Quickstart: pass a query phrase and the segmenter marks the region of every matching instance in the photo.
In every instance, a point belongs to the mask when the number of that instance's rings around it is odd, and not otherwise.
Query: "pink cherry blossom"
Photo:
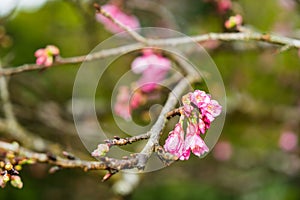
[[[207,105],[210,101],[210,96],[208,95],[203,91],[199,90],[195,90],[190,97],[191,98],[191,102],[195,105],[200,109],[206,107]]]
[[[210,127],[210,123],[218,116],[221,114],[222,108],[216,100],[212,100],[210,96],[203,91],[197,90],[196,89],[193,93],[189,93],[182,98],[183,106],[184,113],[186,117],[190,117],[191,113],[192,111],[193,113],[193,109],[191,109],[191,106],[196,106],[199,110],[200,111],[199,118],[201,121],[199,119],[199,128],[202,133],[203,133],[203,127],[207,129]],[[206,126],[202,126],[204,121],[205,125]]]
[[[297,135],[293,132],[289,132],[289,131],[287,132],[283,132],[280,137],[279,140],[279,146],[282,150],[287,151],[287,152],[292,151],[296,149],[298,144],[298,135]]]
[[[185,141],[185,149],[187,150],[191,150],[196,156],[200,156],[209,151],[209,150],[205,143],[201,138],[199,135],[198,129],[197,125],[190,123],[189,122],[187,129]]]
[[[183,159],[186,157],[182,157],[184,152],[184,133],[183,129],[182,124],[181,122],[178,122],[175,126],[174,130],[170,132],[168,137],[166,141],[165,142],[164,149],[168,152],[176,156],[181,159]]]
[[[171,67],[171,61],[168,59],[159,54],[155,53],[154,53],[152,49],[147,48],[143,50],[143,55],[138,57],[132,62],[131,67],[132,71],[137,74],[142,74],[141,78],[137,81],[137,84],[143,92],[148,93],[149,93],[156,89],[158,84],[164,79]]]
[[[139,28],[140,26],[139,20],[134,16],[133,15],[129,15],[123,12],[118,6],[111,4],[107,4],[102,6],[102,9],[108,13],[116,20],[130,28],[133,29]],[[118,33],[123,31],[123,29],[118,26],[109,19],[99,13],[97,13],[96,16],[96,20],[103,24],[105,28],[106,29],[111,32],[114,33]]]
[[[212,100],[208,103],[207,107],[206,112],[210,113],[213,117],[216,117],[220,115],[222,110],[222,108],[216,100]]]
[[[230,9],[231,9],[232,5],[232,4],[231,0],[219,0],[217,1],[217,5],[218,11],[222,14],[223,14]]]
[[[135,91],[132,95],[130,102],[130,106],[132,109],[136,109],[137,108],[146,101],[144,95],[139,91]]]
[[[146,102],[145,95],[139,90],[132,92],[130,88],[126,86],[121,86],[120,88],[119,86],[118,95],[117,93],[116,101],[114,105],[114,110],[116,114],[126,120],[130,120],[131,118],[132,109],[133,110],[138,108],[138,107],[142,105]]]
[[[54,57],[59,55],[59,50],[56,46],[52,45],[49,45],[45,48],[39,49],[35,51],[35,54],[34,54],[37,59],[36,60],[36,64],[39,65],[43,65],[48,67],[52,65],[54,61]]]
[[[170,132],[169,137],[168,137],[164,146],[165,150],[177,156],[181,160],[185,160],[189,159],[191,152],[197,156],[200,156],[209,151],[209,150],[202,138],[200,136],[201,134],[205,134],[206,130],[210,128],[210,124],[217,116],[221,114],[222,108],[216,100],[211,99],[211,96],[203,91],[199,90],[195,90],[194,92],[190,92],[182,97],[183,108],[183,112],[181,111],[181,115],[179,121],[176,125],[174,130]],[[187,122],[187,126],[186,133],[184,135],[183,124]]]
[[[238,14],[239,15],[231,16],[225,23],[225,27],[228,29],[232,28],[236,26],[240,26],[242,24],[243,20],[242,16]]]

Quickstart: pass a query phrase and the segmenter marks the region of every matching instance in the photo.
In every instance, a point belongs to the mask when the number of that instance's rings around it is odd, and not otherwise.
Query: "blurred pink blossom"
[[[130,120],[131,118],[131,110],[129,102],[130,98],[130,91],[129,87],[125,86],[121,86],[118,91],[117,98],[116,96],[116,101],[114,106],[114,110],[117,115],[125,119],[126,120]]]
[[[284,132],[280,135],[279,142],[278,144],[281,149],[288,152],[291,151],[295,150],[297,148],[298,142],[298,135],[293,132],[292,132],[286,131],[288,132]]]
[[[123,12],[118,6],[111,4],[107,4],[103,6],[102,5],[102,9],[108,13],[116,20],[123,24],[132,29],[140,28],[140,24],[138,19],[134,16],[133,15],[129,15]],[[99,13],[97,13],[96,16],[96,20],[103,24],[105,28],[106,29],[111,32],[114,33],[118,33],[123,31],[123,29],[118,26],[109,19]]]
[[[232,146],[229,142],[225,141],[221,141],[219,142],[215,145],[215,146],[213,150],[213,154],[214,158],[220,161],[226,161],[230,159],[232,155]]]
[[[143,94],[139,91],[135,91],[132,95],[130,102],[130,107],[133,109],[135,109],[138,108],[142,103],[143,105],[146,100]]]
[[[140,90],[136,90],[135,92],[132,92],[130,88],[126,86],[121,86],[119,88],[114,107],[114,110],[116,114],[126,120],[130,120],[132,111],[133,110],[137,108],[141,105],[145,103],[146,100],[145,97]]]
[[[217,0],[217,8],[219,13],[223,14],[227,11],[232,8],[232,4],[231,0]]]
[[[279,0],[278,2],[281,8],[283,8],[287,11],[292,11],[296,8],[297,4],[296,4],[295,0]]]
[[[37,59],[36,60],[36,64],[39,65],[43,65],[48,67],[52,65],[54,61],[54,57],[59,55],[59,50],[56,46],[52,45],[47,45],[46,48],[42,48],[35,51],[35,54],[34,54]]]
[[[243,20],[242,16],[238,14],[234,16],[230,16],[229,18],[225,23],[225,27],[228,29],[232,28],[236,26],[240,26],[242,24]]]
[[[152,49],[147,48],[143,50],[143,55],[138,57],[132,62],[131,67],[133,72],[137,74],[142,74],[141,78],[137,81],[137,84],[143,92],[148,93],[149,93],[156,89],[158,84],[163,80],[170,69],[171,67],[171,61],[168,59],[159,54],[155,53],[154,53]]]

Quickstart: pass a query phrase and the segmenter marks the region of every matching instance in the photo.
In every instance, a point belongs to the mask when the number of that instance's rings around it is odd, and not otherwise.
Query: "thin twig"
[[[168,120],[172,118],[172,117],[179,116],[181,115],[183,111],[182,107],[175,109],[167,113],[166,117]]]
[[[147,133],[135,136],[125,138],[121,138],[117,136],[114,137],[114,139],[111,139],[105,140],[105,143],[110,145],[111,146],[115,145],[116,146],[123,146],[129,144],[131,144],[135,142],[148,139],[150,136],[150,135],[147,131]]]
[[[134,168],[137,164],[139,160],[139,156],[135,154],[131,155],[130,159],[117,159],[105,157],[100,158],[100,161],[91,161],[76,159],[70,159],[50,154],[44,153],[38,153],[25,148],[19,146],[14,143],[9,143],[0,141],[0,149],[6,151],[14,152],[18,156],[26,158],[36,162],[43,163],[48,163],[52,165],[57,166],[61,168],[80,168],[85,171],[92,170],[103,170],[114,169],[119,170],[126,169],[130,169]]]
[[[257,32],[243,32],[241,33],[211,33],[193,36],[187,38],[183,37],[160,39],[154,39],[148,40],[148,45],[151,46],[163,47],[164,46],[177,46],[183,44],[189,43],[193,41],[196,42],[202,42],[211,40],[230,41],[242,41],[246,42],[253,41],[258,41],[265,42],[271,44],[277,45],[288,46],[291,48],[300,48],[300,40],[286,37],[282,36],[278,36],[270,34],[265,34]],[[73,64],[100,59],[102,58],[120,54],[130,51],[145,47],[146,45],[142,43],[133,43],[135,44],[126,45],[114,48],[102,50],[91,54],[66,58],[57,57],[53,66],[50,67],[58,66],[66,64]],[[5,68],[0,71],[0,76],[7,76],[27,71],[39,70],[47,67],[41,66],[34,64],[26,64],[21,66]]]
[[[0,77],[0,95],[3,107],[4,114],[6,119],[8,122],[9,123],[15,123],[16,121],[16,120],[15,116],[13,112],[13,108],[10,101],[10,98],[8,90],[7,82],[7,78],[5,77]],[[0,60],[0,70],[2,70],[2,64]]]

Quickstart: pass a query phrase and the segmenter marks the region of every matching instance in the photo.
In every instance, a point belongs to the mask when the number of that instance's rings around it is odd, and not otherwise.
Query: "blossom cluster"
[[[107,4],[101,7],[106,12],[111,15],[111,17],[118,21],[129,28],[134,29],[139,28],[140,26],[139,20],[134,16],[133,15],[129,15],[123,12],[117,5],[111,4]],[[109,19],[104,16],[100,13],[97,13],[96,16],[96,20],[103,24],[106,30],[107,30],[113,33],[118,33],[123,31],[123,29],[121,28]]]
[[[209,149],[203,140],[200,135],[205,133],[210,126],[211,122],[221,113],[222,108],[216,100],[211,99],[211,96],[203,91],[195,90],[193,93],[191,92],[182,97],[182,101],[183,105],[181,112],[181,116],[178,123],[176,124],[174,129],[170,132],[168,137],[165,142],[164,149],[168,152],[176,156],[181,160],[185,160],[189,159],[191,152],[197,156],[200,156],[209,151]],[[187,123],[187,127],[185,132],[184,130],[184,124],[185,120]]]
[[[19,173],[10,162],[6,162],[0,161],[1,174],[0,175],[0,187],[4,188],[6,185],[6,183],[10,181],[11,185],[15,187],[20,189],[23,187],[23,183],[20,178]]]
[[[46,48],[42,48],[35,51],[35,54],[34,54],[37,59],[36,60],[36,64],[39,65],[43,65],[48,67],[52,65],[54,61],[54,57],[59,55],[59,50],[56,46],[52,45],[47,45]]]
[[[27,157],[20,157],[13,152],[9,151],[7,152],[1,152],[0,163],[0,188],[4,188],[8,182],[14,187],[21,189],[23,187],[23,183],[20,176],[19,175],[19,171],[22,170],[22,165],[26,164],[30,164],[34,163],[34,160],[26,158]],[[14,143],[14,145],[19,145],[16,143]]]
[[[146,103],[147,95],[157,89],[159,85],[165,78],[171,68],[171,61],[160,54],[155,52],[151,48],[146,48],[142,50],[143,54],[134,59],[131,65],[132,72],[136,74],[141,74],[141,76],[134,85],[134,88],[130,88],[127,86],[122,86],[119,88],[114,107],[114,110],[117,115],[127,120],[131,119],[131,114],[133,110]]]

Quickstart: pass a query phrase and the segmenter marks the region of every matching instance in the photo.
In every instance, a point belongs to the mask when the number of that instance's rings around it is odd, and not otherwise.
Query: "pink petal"
[[[141,56],[142,57],[138,57],[132,62],[131,67],[132,71],[137,74],[138,74],[142,73],[146,68],[147,70],[147,68],[149,64],[148,65],[148,60],[144,58],[146,57]]]
[[[45,60],[46,62],[47,57],[43,56],[39,57],[36,59],[36,64],[39,65],[44,65]]]
[[[52,45],[48,45],[47,44],[46,49],[52,56],[59,55],[59,50],[56,46]]]
[[[184,133],[180,122],[176,124],[174,130],[170,132],[168,137],[166,141],[165,142],[164,149],[168,152],[180,158],[183,153],[184,147],[184,141],[183,136],[184,138]]]
[[[53,57],[52,56],[48,56],[44,62],[44,65],[48,67],[52,65],[53,63]]]
[[[45,49],[40,49],[36,50],[34,54],[36,58],[37,57],[40,57],[45,55],[46,53],[45,54]]]

